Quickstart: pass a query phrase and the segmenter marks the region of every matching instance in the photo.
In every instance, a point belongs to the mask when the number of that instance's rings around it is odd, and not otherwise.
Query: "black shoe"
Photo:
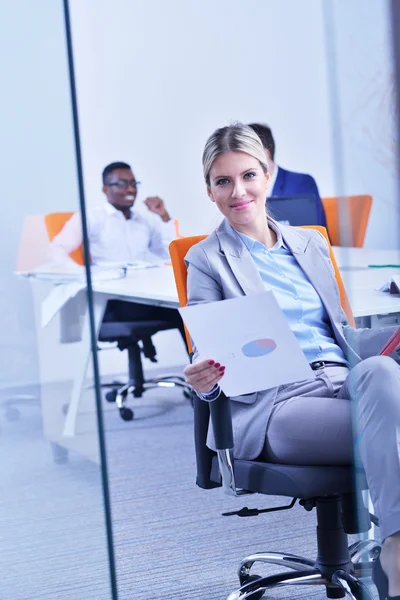
[[[377,588],[379,595],[380,600],[400,600],[400,596],[398,595],[393,597],[388,595],[388,579],[385,573],[382,568],[379,556],[374,562],[373,567],[372,578],[374,583]]]

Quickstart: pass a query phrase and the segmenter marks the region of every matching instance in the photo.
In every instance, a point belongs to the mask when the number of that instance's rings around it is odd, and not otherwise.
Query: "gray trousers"
[[[329,366],[316,372],[316,379],[282,386],[279,390],[268,425],[262,457],[269,461],[284,464],[327,465],[350,465],[353,456],[359,457],[364,467],[375,512],[380,520],[380,532],[383,539],[400,530],[400,367],[392,358],[376,356],[363,360],[350,371],[346,367]]]

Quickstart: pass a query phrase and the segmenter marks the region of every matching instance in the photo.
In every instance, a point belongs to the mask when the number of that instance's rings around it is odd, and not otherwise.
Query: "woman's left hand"
[[[196,391],[200,393],[206,393],[210,392],[223,376],[226,368],[213,360],[202,360],[188,365],[184,368],[184,373],[187,383]]]

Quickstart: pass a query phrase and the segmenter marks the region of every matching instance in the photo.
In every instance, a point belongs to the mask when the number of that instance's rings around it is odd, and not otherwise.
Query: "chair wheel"
[[[117,394],[117,390],[114,389],[109,391],[105,394],[105,399],[109,402],[111,403],[116,401]]]
[[[337,599],[344,598],[346,597],[346,593],[344,589],[337,587],[326,587],[326,594],[327,598],[332,599]]]
[[[8,421],[15,421],[19,420],[20,416],[20,412],[17,408],[11,407],[7,407],[5,410],[5,416]]]
[[[133,419],[134,415],[133,411],[129,408],[127,407],[123,407],[119,409],[121,418],[126,421],[130,421]]]
[[[262,578],[262,577],[255,574],[251,575],[249,575],[240,577],[240,585],[242,586],[251,583],[255,582],[258,580]],[[263,591],[256,591],[253,593],[249,593],[251,594],[247,595],[246,600],[260,600],[263,596],[265,592]]]

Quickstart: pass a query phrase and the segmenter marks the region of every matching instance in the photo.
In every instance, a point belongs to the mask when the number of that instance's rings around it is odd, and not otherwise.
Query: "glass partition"
[[[379,354],[390,336],[400,324],[400,304],[391,281],[399,275],[400,256],[399,121],[400,80],[396,76],[396,60],[399,65],[399,32],[398,3],[389,1],[366,3],[357,0],[344,4],[337,0],[330,0],[324,4],[325,30],[335,192],[337,208],[337,228],[340,241],[335,251],[358,329],[365,328],[369,330],[357,347],[362,358]],[[394,424],[398,410],[391,413],[387,383],[391,376],[388,362],[370,364],[367,375],[371,378],[369,390],[375,389],[380,415],[378,420],[371,409],[369,421],[366,425],[363,385],[359,380],[353,395],[353,429],[355,433],[354,452],[357,467],[355,480],[358,493],[360,525],[365,519],[361,498],[369,510],[380,518],[380,527],[364,528],[363,537],[381,539],[392,533],[388,529],[388,508],[398,486],[397,475],[389,466],[391,457],[396,459],[398,442],[389,422]],[[381,478],[373,464],[375,459],[382,466],[382,447],[385,443],[386,474]],[[372,491],[367,492],[361,465],[366,469]],[[363,230],[362,238],[356,242],[351,232]],[[398,355],[394,353],[390,356],[399,361]],[[382,439],[383,422],[386,433]],[[383,369],[379,376],[376,369]]]
[[[108,600],[116,597],[104,442],[98,406],[96,356],[91,354],[91,345],[96,336],[93,326],[99,322],[101,308],[94,314],[84,266],[71,261],[70,269],[62,270],[51,264],[49,245],[55,220],[70,216],[53,214],[81,211],[83,199],[78,176],[80,171],[76,120],[71,99],[71,57],[68,53],[66,19],[67,2],[17,0],[1,3],[0,18],[2,25],[0,63],[4,87],[1,100],[3,216],[1,220],[2,258],[0,265],[0,285],[1,289],[0,459],[2,478],[0,506],[1,597],[17,600],[49,598],[91,600]]]

